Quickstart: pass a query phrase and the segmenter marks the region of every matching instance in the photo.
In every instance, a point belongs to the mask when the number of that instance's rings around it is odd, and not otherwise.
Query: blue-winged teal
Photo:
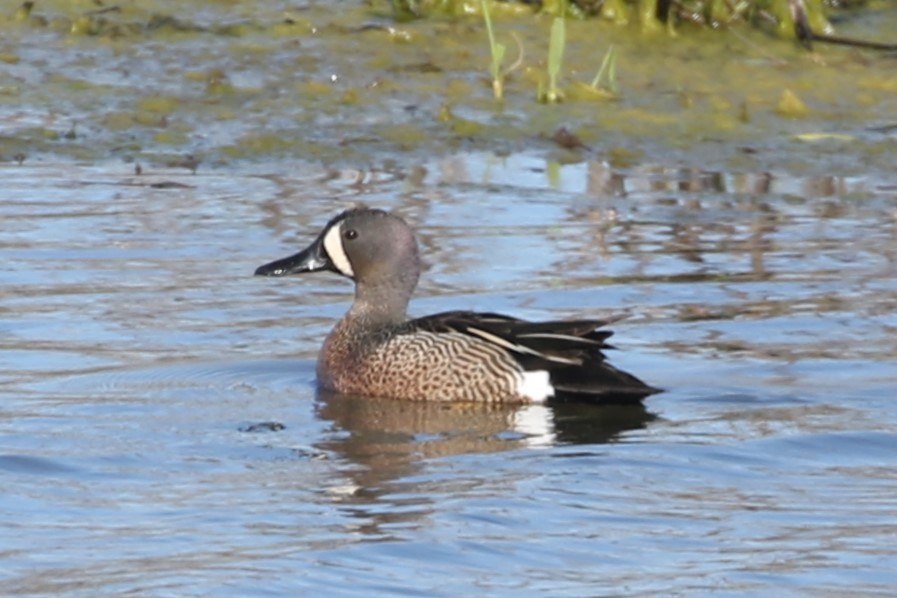
[[[609,321],[593,320],[529,322],[498,314],[451,311],[408,321],[405,311],[419,279],[420,268],[417,243],[410,227],[400,218],[381,210],[362,208],[345,211],[332,219],[309,247],[292,256],[258,267],[255,275],[278,276],[330,270],[355,281],[355,300],[348,312],[327,337],[317,363],[318,385],[341,393],[418,400],[469,401],[520,403],[572,400],[606,403],[634,403],[659,390],[608,364],[602,351],[611,332],[599,329]]]

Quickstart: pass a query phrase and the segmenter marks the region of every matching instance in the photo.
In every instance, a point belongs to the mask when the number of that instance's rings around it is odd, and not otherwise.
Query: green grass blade
[[[498,100],[503,100],[503,76],[501,66],[505,56],[506,51],[506,47],[496,41],[492,24],[489,3],[490,0],[481,0],[481,6],[486,27],[491,56],[490,73],[492,77],[493,90],[495,98]]]
[[[562,64],[565,45],[565,21],[563,17],[556,17],[552,24],[549,43],[548,68],[549,79],[552,88],[556,88],[557,78],[560,72]]]
[[[612,44],[605,54],[599,69],[595,77],[591,83],[592,88],[597,89],[607,74],[608,88],[613,92],[616,85],[615,78],[615,49]]]

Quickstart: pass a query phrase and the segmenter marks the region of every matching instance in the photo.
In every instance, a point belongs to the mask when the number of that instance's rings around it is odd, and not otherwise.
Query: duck
[[[277,277],[327,271],[354,281],[354,302],[324,341],[316,365],[317,385],[323,390],[344,394],[415,401],[438,401],[522,404],[557,402],[584,402],[600,404],[635,404],[660,390],[609,364],[604,351],[614,348],[606,342],[613,333],[605,327],[620,318],[530,321],[502,314],[460,310],[409,319],[407,311],[421,274],[420,254],[414,231],[401,217],[381,209],[361,207],[345,210],[331,219],[308,246],[297,253],[256,268],[255,276]]]

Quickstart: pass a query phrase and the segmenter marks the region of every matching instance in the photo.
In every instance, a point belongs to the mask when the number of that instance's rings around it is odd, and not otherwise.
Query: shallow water
[[[893,409],[897,384],[897,177],[883,172],[855,178],[791,176],[783,172],[734,175],[645,166],[614,170],[599,161],[560,166],[525,153],[503,158],[477,152],[380,171],[330,170],[308,164],[273,174],[254,167],[234,172],[155,171],[136,178],[125,165],[1,164],[0,238],[7,264],[0,275],[0,520],[0,578],[6,594],[265,595],[391,593],[430,595],[541,593],[555,596],[664,594],[889,595],[896,584],[897,415]],[[255,266],[299,248],[339,208],[360,201],[399,211],[419,229],[427,267],[412,311],[419,314],[454,308],[503,311],[534,318],[630,313],[616,328],[614,363],[667,390],[638,409],[444,407],[315,395],[313,361],[322,337],[351,300],[350,285],[330,275],[275,280],[251,277]]]
[[[558,107],[535,103],[551,20],[495,14],[496,35],[516,55],[512,31],[521,39],[522,66],[507,77],[505,104],[494,103],[485,75],[489,59],[479,19],[438,17],[397,24],[383,10],[388,3],[220,3],[156,0],[102,9],[46,0],[22,20],[0,10],[0,243],[6,264],[0,271],[0,580],[3,594],[200,596],[409,594],[414,595],[892,595],[897,583],[897,414],[897,183],[893,118],[897,106],[893,56],[840,48],[818,48],[814,55],[744,27],[728,36],[682,28],[679,36],[645,38],[606,23],[569,21],[562,83],[572,100]],[[313,363],[322,339],[352,298],[348,282],[329,275],[274,280],[252,277],[255,267],[302,247],[335,212],[359,202],[396,210],[418,229],[426,262],[414,314],[464,308],[542,318],[629,314],[616,325],[614,363],[667,390],[636,410],[577,406],[513,408],[420,405],[316,394]],[[621,94],[612,101],[573,97],[577,83],[589,82],[609,44],[618,47]],[[886,42],[897,11],[879,2],[874,11],[842,12],[839,33]],[[552,138],[563,125],[588,147],[563,150]],[[786,89],[806,103],[806,112],[779,109]]]

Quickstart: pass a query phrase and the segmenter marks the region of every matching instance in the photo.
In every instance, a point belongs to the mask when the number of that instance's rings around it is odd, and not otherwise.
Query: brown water
[[[0,244],[5,260],[0,276],[0,581],[4,594],[197,596],[410,594],[415,595],[891,595],[897,583],[897,411],[897,186],[892,65],[887,58],[836,50],[814,61],[785,49],[784,65],[756,52],[688,79],[689,41],[645,49],[652,72],[629,68],[624,98],[609,104],[534,105],[525,72],[511,82],[507,110],[496,111],[475,67],[459,62],[478,29],[460,20],[408,26],[425,40],[428,26],[472,36],[421,58],[422,41],[381,50],[381,30],[356,30],[372,13],[331,15],[313,2],[299,12],[325,34],[280,30],[278,11],[304,7],[201,4],[192,18],[203,25],[240,20],[272,26],[239,34],[158,30],[135,38],[72,36],[60,7],[47,24],[4,24],[18,63],[4,60],[0,96]],[[426,268],[412,313],[470,308],[540,318],[629,313],[616,327],[614,363],[667,390],[636,410],[565,407],[500,408],[418,405],[316,394],[313,363],[320,342],[352,298],[347,281],[327,275],[275,280],[252,277],[255,267],[304,245],[334,213],[358,201],[398,211],[419,230]],[[375,101],[336,103],[334,93],[288,94],[337,68],[349,88],[377,89]],[[446,98],[432,91],[447,80],[468,85],[453,101],[453,112],[486,128],[462,132],[435,117]],[[814,109],[803,119],[777,117],[774,108],[787,80]],[[545,138],[561,123],[583,135],[589,150],[563,151]],[[246,93],[233,93],[188,74],[217,65]],[[188,153],[201,157],[198,173],[164,165]],[[403,65],[437,63],[443,73],[391,68],[383,56]],[[754,120],[730,128],[747,97]],[[547,23],[537,21],[522,39],[538,42]],[[739,89],[745,71],[769,76]],[[139,22],[133,7],[110,17]]]

